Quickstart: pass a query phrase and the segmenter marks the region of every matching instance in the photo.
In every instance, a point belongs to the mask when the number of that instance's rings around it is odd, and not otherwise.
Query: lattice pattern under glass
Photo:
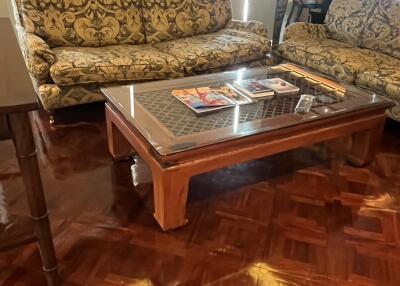
[[[313,108],[336,103],[343,99],[337,97],[331,92],[324,90],[317,84],[311,83],[301,78],[296,78],[286,73],[274,73],[274,74],[254,78],[259,79],[267,77],[280,77],[293,84],[300,87],[300,93],[293,95],[280,95],[273,98],[245,105],[242,105],[238,108],[230,108],[206,115],[198,116],[192,111],[171,95],[171,90],[166,90],[155,92],[137,94],[135,99],[149,111],[176,137],[222,128],[266,118],[273,117],[293,113],[301,94],[310,94],[316,96]],[[203,85],[191,85],[186,88],[199,87]],[[215,87],[223,85],[223,83],[213,85]]]

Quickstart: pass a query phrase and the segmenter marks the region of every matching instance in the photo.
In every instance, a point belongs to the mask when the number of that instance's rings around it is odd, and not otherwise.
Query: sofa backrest
[[[325,19],[325,23],[328,31],[328,36],[337,40],[357,45],[361,45],[361,36],[370,12],[371,4],[374,0],[333,0],[331,4]]]
[[[20,2],[23,24],[26,30],[35,34],[43,38],[51,47],[68,46],[91,46],[96,47],[117,44],[138,44],[145,43],[144,26],[142,22],[141,9],[141,0],[59,0],[55,1],[33,0],[16,0]]]
[[[326,17],[325,22],[328,32],[328,36],[337,40],[346,42],[363,47],[372,49],[400,58],[400,0],[333,0]]]
[[[400,0],[380,0],[375,3],[366,23],[362,36],[362,41],[361,45],[364,47],[380,51],[400,59]]]
[[[214,32],[224,28],[232,17],[231,0],[142,0],[143,17],[144,19],[147,43],[155,43],[185,37]]]

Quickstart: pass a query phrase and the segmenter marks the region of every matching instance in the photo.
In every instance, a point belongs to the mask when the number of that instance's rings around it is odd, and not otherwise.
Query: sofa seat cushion
[[[357,76],[356,83],[357,86],[363,87],[389,97],[394,100],[395,106],[387,110],[386,112],[389,117],[395,120],[400,122],[400,70],[397,68],[399,65],[388,69],[382,68],[383,69],[377,68],[373,70],[368,70],[358,74]]]
[[[173,55],[185,69],[186,72],[191,73],[226,66],[243,63],[264,58],[268,50],[268,39],[250,32],[237,31],[237,30],[224,29],[215,33],[207,34],[160,43],[153,45],[163,52]]]
[[[394,66],[390,69],[379,69],[369,70],[362,72],[357,75],[356,82],[356,86],[361,86],[372,90],[378,93],[387,95],[396,101],[400,103],[400,70]]]
[[[281,56],[293,62],[316,69],[324,73],[337,78],[346,82],[352,83],[355,81],[356,71],[359,67],[361,63],[356,59],[354,59],[349,51],[350,48],[355,47],[352,45],[330,39],[313,39],[292,39],[285,42],[280,45],[279,50]]]
[[[318,70],[324,73],[343,81],[354,84],[357,74],[366,70],[372,69],[378,66],[383,68],[393,66],[393,61],[399,61],[390,56],[374,51],[357,47],[353,45],[331,39],[298,39],[294,38],[282,43],[279,48],[279,52],[281,56],[289,60]]]
[[[60,85],[45,83],[47,84],[35,84],[35,88],[44,109],[48,111],[54,110],[62,108],[106,100],[100,91],[100,88],[109,87],[121,84],[117,82],[112,84],[96,83],[81,85],[66,85],[60,86]],[[216,69],[198,72],[201,74],[212,72],[219,72],[230,71],[245,68],[265,67],[267,62],[263,59],[232,66],[222,67]]]
[[[116,45],[118,46],[101,47],[97,48],[83,47],[74,47],[56,48],[52,50],[56,56],[56,62],[50,67],[50,75],[54,82],[59,85],[65,85],[95,83],[109,83],[119,81],[146,80],[153,80],[180,77],[184,75],[183,70],[178,61],[172,56],[166,53],[160,51],[150,45]]]

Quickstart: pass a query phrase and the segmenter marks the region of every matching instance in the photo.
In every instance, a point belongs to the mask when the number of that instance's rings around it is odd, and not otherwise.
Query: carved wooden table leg
[[[59,285],[59,279],[57,271],[57,265],[52,238],[48,217],[47,209],[43,191],[41,178],[36,155],[36,148],[34,140],[28,112],[22,113],[15,113],[7,115],[17,155],[21,173],[25,184],[29,207],[32,218],[35,222],[35,230],[40,249],[44,271],[46,275],[47,281],[49,286]]]
[[[360,167],[370,164],[374,159],[379,147],[384,129],[385,119],[384,115],[380,120],[376,120],[376,124],[369,129],[361,132],[356,133],[352,135],[352,145],[350,154],[348,158],[351,164]]]
[[[188,175],[178,171],[179,170],[169,170],[167,169],[163,170],[152,168],[153,178],[155,212],[154,217],[164,231],[177,228],[185,225],[188,221],[186,218],[186,207],[188,192],[189,179]]]

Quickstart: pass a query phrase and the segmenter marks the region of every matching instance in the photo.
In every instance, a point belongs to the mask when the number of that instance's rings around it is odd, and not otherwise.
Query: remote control
[[[302,94],[300,99],[295,109],[295,112],[298,113],[305,113],[309,112],[313,104],[315,97],[311,95]]]

